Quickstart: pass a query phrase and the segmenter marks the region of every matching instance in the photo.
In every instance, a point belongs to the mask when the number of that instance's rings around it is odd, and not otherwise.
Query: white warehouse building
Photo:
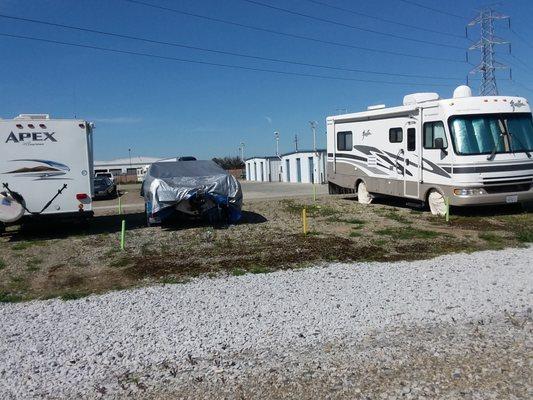
[[[266,182],[309,183],[325,183],[327,179],[326,174],[326,150],[309,151],[305,150],[283,154],[279,157],[275,156],[263,157],[253,157],[246,160],[246,178],[251,181]]]

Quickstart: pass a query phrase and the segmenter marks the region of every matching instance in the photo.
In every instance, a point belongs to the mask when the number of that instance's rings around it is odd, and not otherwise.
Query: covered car
[[[205,160],[180,161],[175,158],[153,163],[148,170],[142,188],[142,192],[145,202],[145,208],[147,223],[149,225],[162,222],[172,216],[177,214],[208,219],[211,223],[236,223],[241,218],[242,192],[240,184],[237,179],[223,169],[213,161]]]

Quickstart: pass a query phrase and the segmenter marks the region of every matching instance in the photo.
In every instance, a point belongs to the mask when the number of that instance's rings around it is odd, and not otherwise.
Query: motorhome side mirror
[[[435,148],[438,149],[444,150],[445,148],[443,138],[435,138],[434,145]]]

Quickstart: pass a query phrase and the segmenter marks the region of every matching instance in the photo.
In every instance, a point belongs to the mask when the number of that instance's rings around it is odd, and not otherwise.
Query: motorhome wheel
[[[428,202],[430,210],[433,215],[438,215],[442,216],[446,214],[446,205],[444,197],[438,190],[432,189],[428,196]]]
[[[373,198],[372,194],[369,193],[367,189],[366,185],[364,182],[360,182],[357,188],[357,194],[358,202],[361,204],[369,204],[372,202]]]

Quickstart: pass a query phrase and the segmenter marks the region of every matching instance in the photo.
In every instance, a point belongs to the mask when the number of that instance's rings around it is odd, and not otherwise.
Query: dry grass
[[[244,207],[244,218],[241,224],[224,229],[217,229],[197,223],[179,223],[162,227],[144,228],[142,214],[127,214],[127,249],[123,252],[118,249],[120,218],[115,215],[97,217],[88,228],[69,224],[30,227],[21,231],[10,229],[0,240],[0,302],[56,297],[68,300],[95,293],[155,283],[182,283],[196,276],[215,276],[223,274],[267,273],[278,269],[297,268],[326,261],[377,261],[427,258],[450,252],[483,250],[522,245],[533,240],[533,214],[514,209],[484,209],[473,216],[464,215],[452,216],[450,223],[424,212],[393,206],[389,203],[362,206],[352,199],[336,196],[320,198],[315,204],[310,200],[276,200],[248,202]],[[301,229],[301,210],[305,206],[309,217],[309,234],[304,236]]]

